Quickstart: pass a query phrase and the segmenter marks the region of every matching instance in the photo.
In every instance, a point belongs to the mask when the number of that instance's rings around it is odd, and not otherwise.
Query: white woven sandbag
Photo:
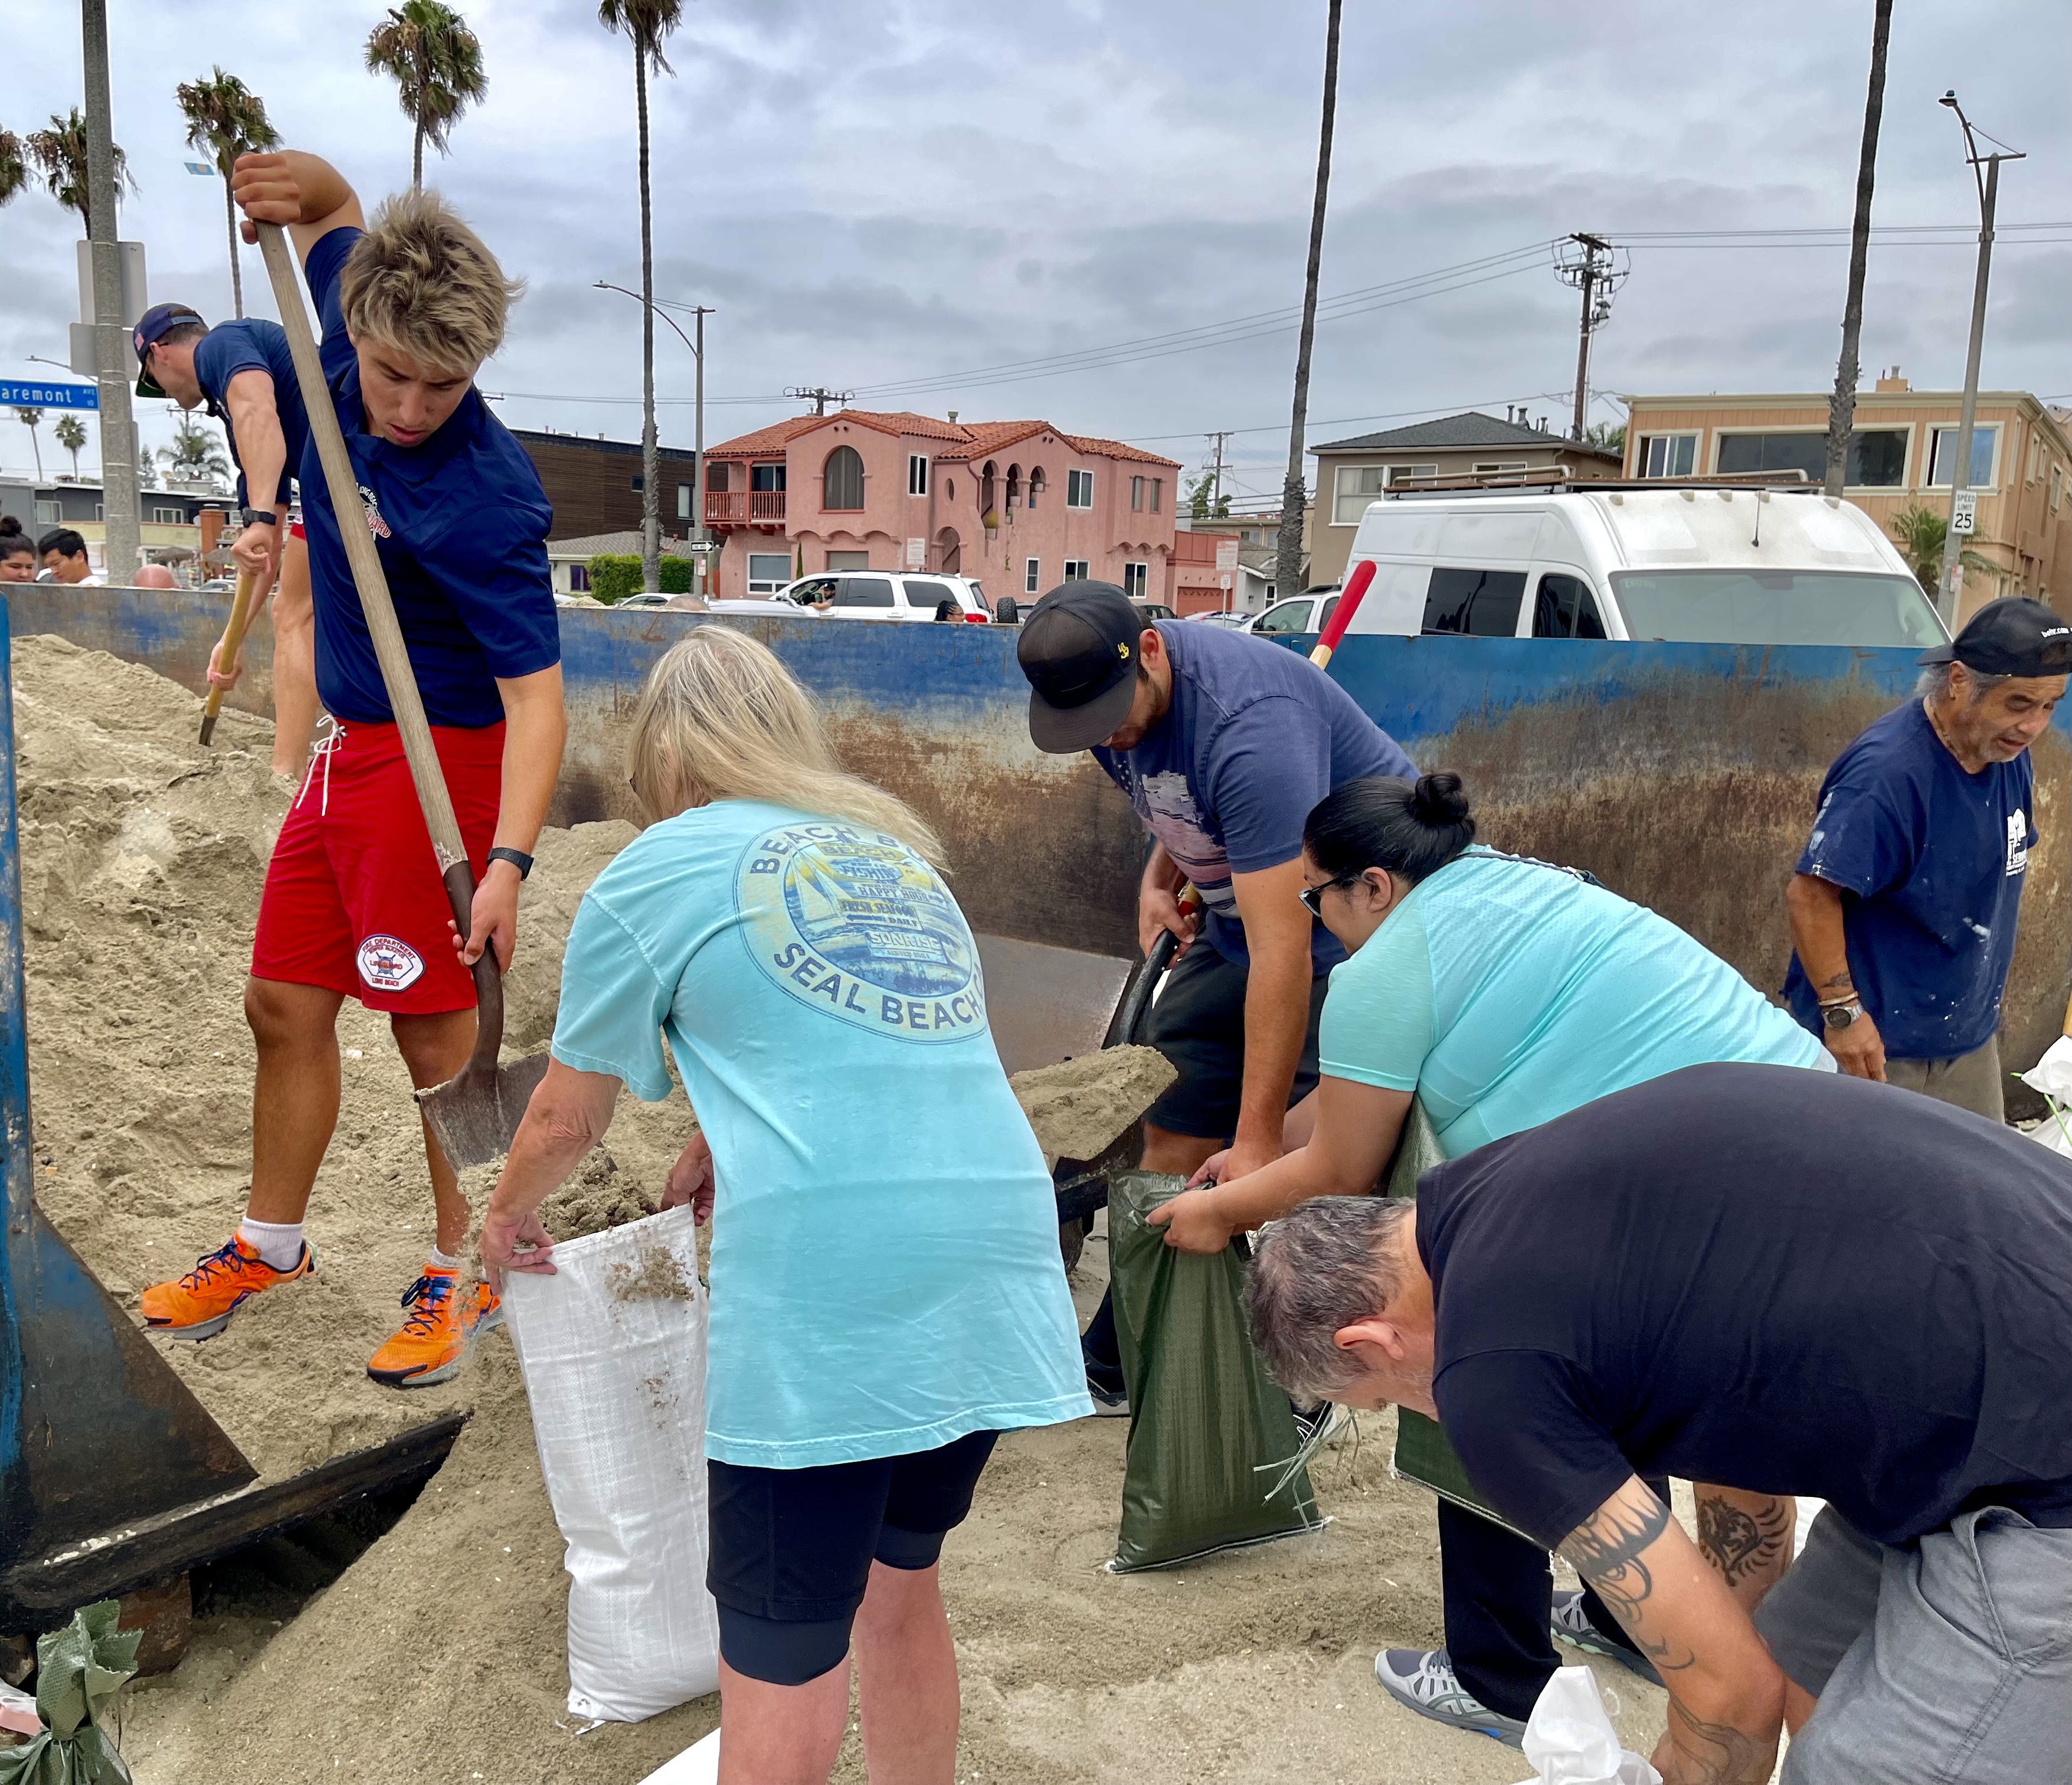
[[[596,1719],[635,1722],[717,1688],[718,1653],[717,1612],[706,1586],[708,1493],[704,1454],[706,1299],[697,1278],[693,1211],[684,1207],[555,1246],[555,1276],[507,1273],[504,1294],[507,1317],[524,1375],[541,1461],[571,1578],[567,1641],[571,1714]]]

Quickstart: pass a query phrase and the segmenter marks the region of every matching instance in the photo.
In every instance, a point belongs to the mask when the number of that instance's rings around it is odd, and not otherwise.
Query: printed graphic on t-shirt
[[[1235,906],[1227,854],[1220,842],[1210,833],[1183,772],[1166,771],[1137,776],[1133,788],[1133,802],[1142,821],[1164,846],[1211,909],[1234,915]]]
[[[983,989],[975,947],[954,903],[927,862],[889,836],[833,821],[787,825],[763,834],[743,852],[737,874],[737,896],[750,952],[771,981],[800,1001],[856,1026],[923,1041],[961,1039],[985,1029]]]
[[[410,945],[392,936],[376,933],[364,939],[357,950],[356,962],[359,974],[368,986],[377,991],[398,992],[406,989],[421,977],[424,969],[423,958]]]
[[[2028,833],[2026,814],[2020,810],[2008,814],[2007,821],[2007,843],[2005,875],[2011,876],[2025,872],[2028,853]]]
[[[377,538],[386,539],[392,537],[391,529],[380,513],[375,492],[363,483],[358,486],[358,491],[364,508],[367,522],[371,534]]]

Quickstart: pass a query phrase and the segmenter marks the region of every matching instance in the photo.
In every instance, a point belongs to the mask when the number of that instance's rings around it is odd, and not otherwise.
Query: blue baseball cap
[[[133,332],[133,344],[139,360],[141,372],[134,389],[138,396],[165,399],[168,395],[148,371],[149,349],[174,328],[190,323],[206,327],[205,321],[195,311],[182,304],[171,303],[154,306],[141,317]]]

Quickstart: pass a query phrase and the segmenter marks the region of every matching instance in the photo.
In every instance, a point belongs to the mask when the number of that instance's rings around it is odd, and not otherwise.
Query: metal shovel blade
[[[425,1117],[450,1162],[457,1168],[491,1163],[508,1153],[532,1095],[545,1076],[550,1055],[545,1051],[493,1068],[471,1061],[454,1080],[414,1094]]]

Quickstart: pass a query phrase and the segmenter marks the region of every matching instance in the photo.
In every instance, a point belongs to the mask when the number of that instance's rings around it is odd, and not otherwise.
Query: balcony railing
[[[705,513],[707,525],[739,525],[758,524],[781,524],[786,519],[786,494],[785,491],[735,490],[706,492]]]

